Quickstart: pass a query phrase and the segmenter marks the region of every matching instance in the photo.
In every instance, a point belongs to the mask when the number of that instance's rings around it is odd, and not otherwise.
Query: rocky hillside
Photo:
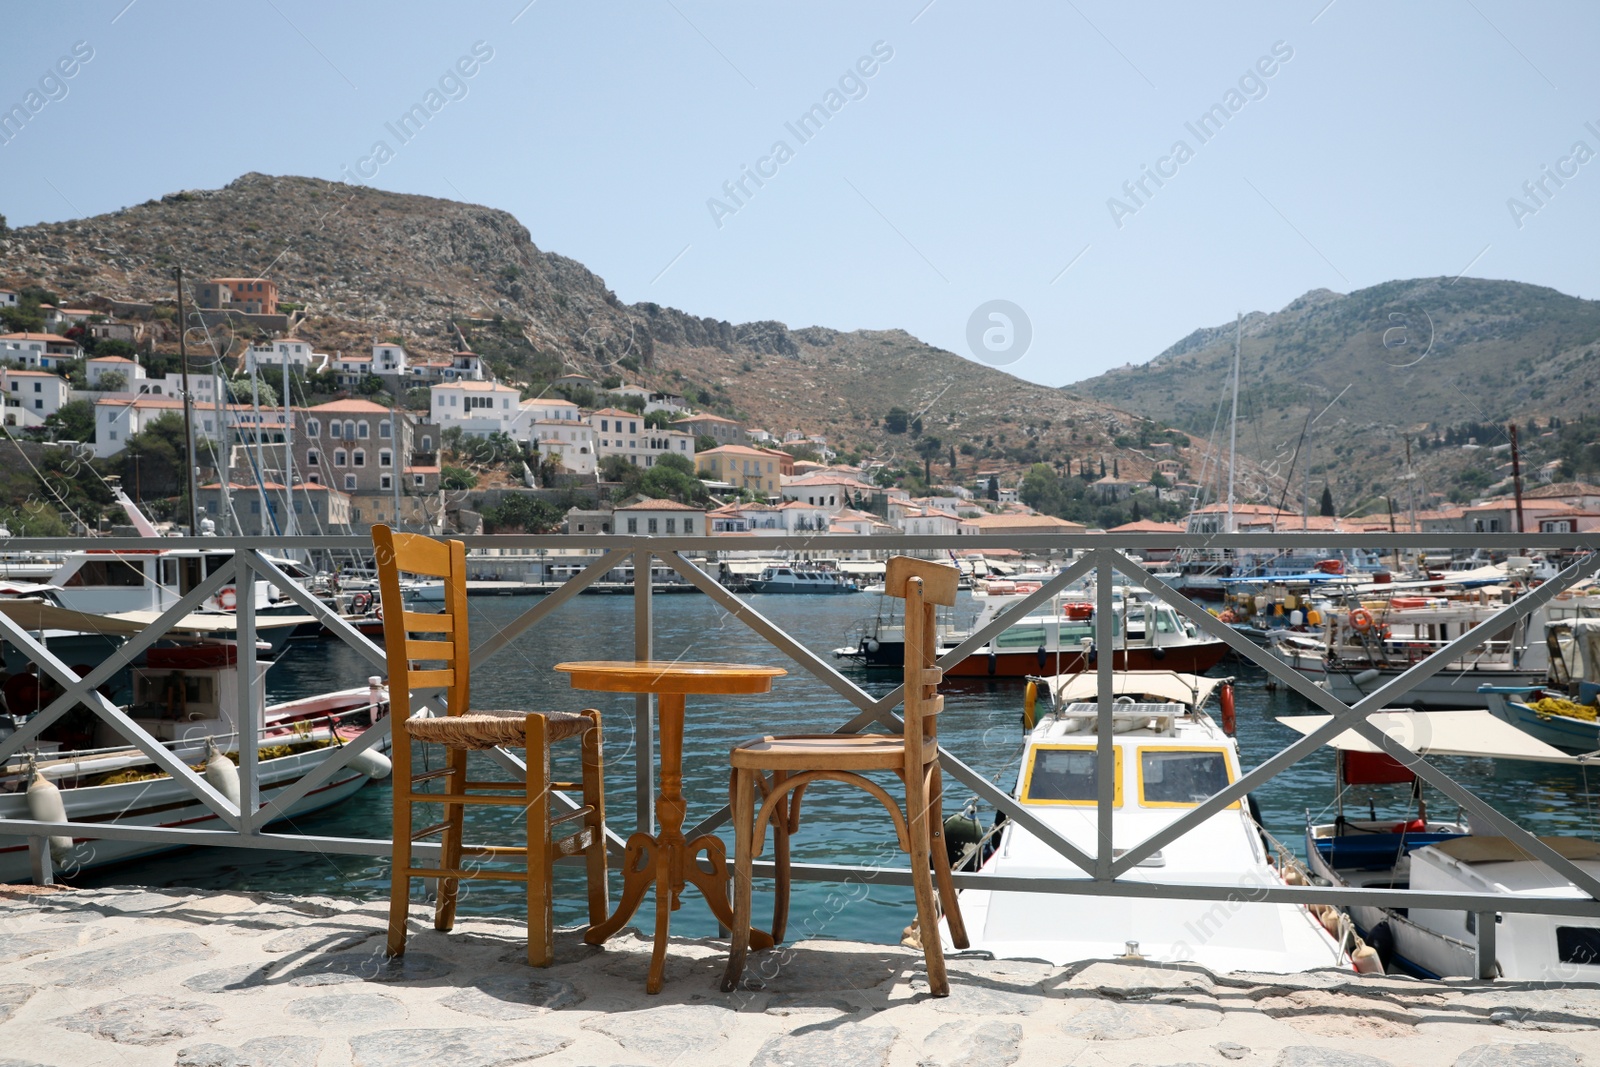
[[[1438,278],[1396,281],[1343,295],[1324,290],[1311,291],[1275,313],[1243,316],[1239,440],[1241,454],[1285,476],[1309,414],[1319,416],[1301,462],[1317,486],[1329,479],[1342,512],[1388,493],[1404,501],[1405,443],[1410,439],[1423,493],[1460,494],[1467,469],[1482,462],[1470,452],[1414,447],[1452,427],[1467,427],[1482,447],[1505,444],[1499,423],[1570,423],[1600,409],[1600,302],[1571,297],[1547,288],[1506,281]],[[1227,397],[1234,356],[1235,327],[1232,322],[1197,330],[1145,364],[1125,367],[1066,387],[1070,392],[1179,426],[1196,435],[1209,436],[1221,410],[1220,441],[1226,445]],[[1530,472],[1556,447],[1536,434],[1526,437]]]
[[[827,435],[836,449],[919,463],[916,446],[937,436],[936,476],[942,478],[953,447],[961,478],[983,469],[1015,470],[1035,461],[1118,464],[1124,478],[1150,473],[1149,442],[1159,429],[1104,403],[1036,385],[927,345],[901,331],[840,332],[820,327],[791,329],[776,321],[734,324],[648,303],[624,305],[601,279],[574,260],[537,248],[522,222],[491,208],[309,179],[248,174],[220,190],[179,192],[110,214],[0,233],[0,286],[40,285],[74,301],[89,296],[171,302],[171,270],[180,263],[190,278],[263,275],[278,282],[281,299],[303,307],[308,317],[297,332],[327,351],[362,349],[376,339],[397,338],[420,354],[447,353],[467,342],[504,378],[538,389],[566,370],[612,375],[685,394],[700,405],[778,433],[792,429]],[[921,419],[922,437],[886,432],[883,419],[896,406]],[[249,338],[231,340],[235,356]]]

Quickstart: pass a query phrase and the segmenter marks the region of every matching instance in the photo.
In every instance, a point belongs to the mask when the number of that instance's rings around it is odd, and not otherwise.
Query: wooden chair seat
[[[456,716],[411,718],[406,721],[406,732],[416,740],[453,749],[484,750],[496,747],[525,747],[525,712],[510,710],[474,711]],[[562,712],[545,712],[547,741],[551,743],[580,737],[591,725],[591,719],[581,714]]]
[[[776,770],[807,769],[824,766],[841,770],[897,770],[905,767],[906,747],[903,736],[825,734],[766,736],[740,744],[730,752],[731,765],[737,769]],[[929,744],[936,752],[936,741]]]

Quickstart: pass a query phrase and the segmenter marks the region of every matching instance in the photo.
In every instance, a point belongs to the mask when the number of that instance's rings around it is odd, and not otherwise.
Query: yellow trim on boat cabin
[[[1024,785],[1021,791],[1021,800],[1025,803],[1037,805],[1068,806],[1095,806],[1099,803],[1097,797],[1083,800],[1071,799],[1045,799],[1032,797],[1033,778],[1037,756],[1040,751],[1059,751],[1097,753],[1097,745],[1037,744],[1029,751],[1028,761],[1024,776]],[[1121,747],[1114,747],[1114,774],[1113,807],[1121,807],[1123,802],[1123,753]]]
[[[1234,767],[1228,756],[1228,750],[1223,746],[1200,745],[1190,746],[1164,746],[1138,746],[1137,751],[1139,782],[1139,804],[1144,807],[1159,808],[1192,808],[1198,806],[1199,801],[1154,801],[1146,799],[1144,771],[1144,756],[1147,752],[1171,754],[1216,754],[1222,757],[1230,786],[1236,779]],[[1238,810],[1242,801],[1236,800],[1222,810]]]

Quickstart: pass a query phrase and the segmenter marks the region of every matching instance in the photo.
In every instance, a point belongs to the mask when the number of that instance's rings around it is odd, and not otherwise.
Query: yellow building
[[[779,493],[780,479],[779,461],[771,451],[740,445],[725,445],[695,454],[696,470],[700,477],[729,484],[768,497],[775,496]]]

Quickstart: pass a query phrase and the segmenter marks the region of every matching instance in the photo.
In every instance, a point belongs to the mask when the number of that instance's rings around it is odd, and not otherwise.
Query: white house
[[[673,414],[687,414],[690,410],[684,396],[663,392],[651,392],[645,405],[644,413],[648,414],[658,411],[663,411]]]
[[[42,424],[47,417],[57,412],[71,398],[71,388],[64,379],[50,372],[29,370],[11,370],[0,368],[0,390],[4,395],[5,424],[9,426],[36,426]]]
[[[7,290],[0,290],[0,309],[10,308],[15,310],[19,305],[19,298],[17,293]]]
[[[183,382],[181,373],[175,372],[156,378],[145,378],[142,366],[128,390],[132,393],[135,382],[139,393],[181,399]],[[214,406],[217,400],[216,389],[217,381],[213,375],[191,373],[189,377],[189,389],[196,404]]]
[[[402,346],[390,344],[374,344],[372,353],[371,364],[372,374],[400,375],[406,373],[407,353]]]
[[[584,421],[579,406],[563,398],[540,397],[521,401],[519,419],[529,424],[541,421]]]
[[[292,338],[282,338],[250,346],[245,353],[245,371],[272,369],[281,370],[285,362],[307,374],[319,371],[326,367],[330,357],[325,354],[315,353],[310,342]]]
[[[431,386],[430,391],[430,409],[432,421],[443,429],[458,427],[466,436],[483,438],[499,432],[512,434],[522,413],[519,389],[493,382],[463,381]]]
[[[953,513],[934,508],[905,507],[897,524],[901,533],[908,535],[927,535],[954,536],[962,533],[962,525],[960,518]]]
[[[832,518],[838,509],[812,504],[797,500],[789,500],[777,506],[787,533],[826,532],[830,527]]]
[[[706,513],[701,509],[664,499],[646,499],[614,510],[614,533],[626,534],[670,536],[675,535],[703,535],[707,532]]]
[[[81,348],[74,340],[51,333],[22,332],[0,335],[0,361],[13,362],[27,369],[46,370],[59,369],[64,363],[84,356]]]
[[[598,469],[593,429],[585,420],[540,419],[526,424],[526,438],[518,435],[519,440],[526,439],[535,445],[542,457],[554,457],[570,474],[591,475]]]
[[[142,431],[152,422],[166,414],[183,417],[183,402],[179,397],[141,395],[130,397],[98,399],[95,404],[96,428],[94,455],[98,459],[114,455],[124,450],[128,438]],[[218,412],[214,406],[195,403],[191,409],[196,438],[213,439],[217,436]]]
[[[102,384],[102,378],[106,373],[120,374],[124,383],[120,391],[141,392],[136,384],[146,379],[144,368],[134,360],[119,356],[106,356],[88,359],[85,364],[86,379],[91,390],[102,390],[110,388]]]
[[[335,372],[335,382],[342,387],[357,387],[364,379],[372,374],[372,356],[356,355],[347,356],[340,353],[333,358],[332,368]]]
[[[879,490],[865,483],[845,478],[818,476],[790,481],[781,487],[781,494],[787,500],[793,500],[827,508],[832,513],[850,506],[852,499],[870,497]]]
[[[695,436],[686,432],[647,427],[641,415],[614,408],[603,408],[589,415],[588,420],[595,433],[597,456],[625,455],[632,464],[645,467],[653,466],[661,456],[670,453],[679,455],[693,463],[695,454]]]
[[[457,381],[483,381],[486,377],[481,359],[475,353],[464,351],[445,357],[420,360],[407,357],[406,377],[417,385],[429,385]]]

